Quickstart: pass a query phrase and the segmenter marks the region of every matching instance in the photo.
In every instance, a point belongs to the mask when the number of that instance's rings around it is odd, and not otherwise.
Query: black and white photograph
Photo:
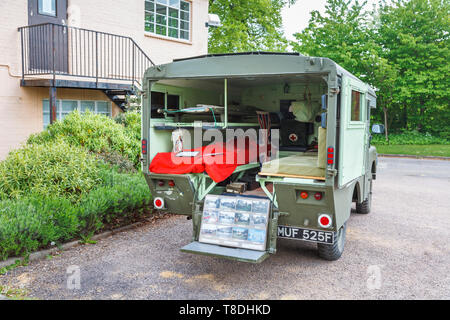
[[[219,197],[211,196],[207,196],[205,200],[204,207],[210,209],[218,209],[220,206],[220,199]]]
[[[253,200],[252,211],[254,213],[259,213],[264,214],[268,213],[269,209],[270,202],[266,200]]]
[[[201,231],[201,235],[206,236],[214,236],[216,233],[216,229],[217,229],[216,225],[204,224],[202,224]]]
[[[261,229],[249,229],[248,234],[248,241],[254,242],[262,244],[265,242],[266,238],[266,231]]]
[[[219,238],[230,238],[232,237],[232,233],[233,227],[217,227],[216,234]]]
[[[235,210],[236,204],[236,198],[234,197],[222,197],[220,201],[220,207],[221,209],[230,210]]]
[[[250,200],[240,198],[240,199],[237,200],[236,209],[236,210],[240,211],[244,211],[251,212],[252,210],[252,201]]]
[[[219,213],[219,223],[222,224],[234,224],[235,220],[235,212],[227,211],[223,211]]]
[[[233,233],[232,235],[233,239],[243,240],[247,240],[249,230],[247,228],[235,227],[234,226],[232,233]]]
[[[236,212],[235,215],[235,224],[240,225],[249,225],[250,223],[250,214],[248,213]]]
[[[251,218],[252,225],[256,227],[265,227],[267,222],[267,217],[266,215],[258,214],[253,214]]]
[[[203,223],[216,223],[218,222],[218,218],[219,214],[218,211],[210,210],[206,211],[203,212],[202,220],[203,218]]]

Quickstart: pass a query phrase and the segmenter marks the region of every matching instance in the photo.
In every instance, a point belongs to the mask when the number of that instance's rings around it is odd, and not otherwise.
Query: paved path
[[[369,215],[352,214],[348,227],[347,242],[344,254],[340,260],[333,262],[322,261],[317,257],[315,245],[298,241],[280,240],[278,244],[278,253],[259,265],[241,263],[203,256],[182,253],[177,250],[191,240],[191,221],[175,216],[100,241],[96,244],[77,247],[51,259],[32,263],[28,266],[15,269],[5,276],[0,276],[0,284],[27,289],[30,296],[45,299],[328,299],[450,299],[450,293],[450,209],[450,161],[381,158],[379,162],[379,172],[374,185],[373,210]],[[71,266],[77,266],[70,272],[80,271],[80,289],[67,289],[67,269]],[[76,282],[72,282],[72,287],[76,287]]]

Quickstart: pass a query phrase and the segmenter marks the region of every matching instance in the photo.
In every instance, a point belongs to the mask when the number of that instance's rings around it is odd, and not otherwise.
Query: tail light
[[[175,182],[172,180],[171,179],[168,183],[168,184],[170,187],[174,187],[175,186]]]
[[[331,165],[334,164],[334,148],[332,147],[328,147],[327,150],[327,164]]]
[[[321,200],[323,196],[324,195],[320,192],[316,192],[314,195],[314,198],[317,200]]]
[[[319,226],[323,228],[327,228],[331,226],[332,225],[332,221],[331,216],[330,216],[327,214],[321,214],[318,218],[318,222]]]
[[[302,191],[300,194],[300,197],[303,199],[307,199],[308,197],[308,193],[306,191]]]
[[[154,200],[154,207],[157,209],[162,209],[164,206],[164,200],[161,198],[160,197],[156,197]]]
[[[147,141],[148,140],[144,139],[142,141],[142,153],[143,155],[147,154]]]
[[[164,180],[160,180],[159,179],[158,184],[160,187],[164,186],[165,183]]]

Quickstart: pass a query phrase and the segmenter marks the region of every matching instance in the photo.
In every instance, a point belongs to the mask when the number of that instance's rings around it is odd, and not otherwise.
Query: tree
[[[294,50],[310,56],[322,56],[330,58],[352,73],[370,84],[377,90],[378,104],[383,106],[386,133],[389,126],[388,121],[388,114],[391,101],[392,86],[396,76],[396,70],[390,65],[389,61],[382,57],[382,49],[376,41],[376,21],[373,17],[375,12],[364,11],[366,1],[362,2],[346,0],[329,0],[326,5],[324,15],[317,11],[311,12],[311,18],[307,27],[301,32],[294,35],[297,41],[292,43]]]
[[[282,25],[281,10],[285,5],[295,3],[296,0],[209,0],[209,11],[219,15],[222,23],[222,27],[209,29],[209,53],[224,53],[254,51],[282,51],[286,49],[287,45],[287,41],[283,34]]]
[[[381,0],[378,8],[371,11],[365,11],[366,2],[343,0],[328,0],[324,16],[313,10],[308,27],[295,35],[297,41],[292,44],[294,49],[307,55],[328,57],[367,82],[377,89],[378,103],[380,107],[373,116],[379,120],[384,119],[387,128],[401,128],[435,132],[450,131],[449,124],[450,113],[449,106],[450,97],[449,84],[449,21],[450,0],[394,0],[389,4]]]
[[[380,11],[378,34],[378,41],[383,50],[383,56],[394,66],[398,73],[394,86],[392,98],[394,103],[401,107],[403,112],[403,126],[408,129],[416,129],[420,131],[432,131],[449,130],[449,111],[450,94],[449,90],[450,58],[449,38],[450,26],[450,0],[395,0],[392,5],[383,4]]]

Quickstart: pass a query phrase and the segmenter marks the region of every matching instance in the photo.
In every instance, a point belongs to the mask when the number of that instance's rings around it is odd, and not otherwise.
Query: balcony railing
[[[141,80],[146,69],[154,65],[152,61],[132,38],[108,33],[49,23],[30,26],[20,27],[22,58],[22,79],[43,76],[55,80],[56,78],[67,77],[86,78],[97,83],[104,80],[111,80],[129,83],[137,88],[141,88]]]

